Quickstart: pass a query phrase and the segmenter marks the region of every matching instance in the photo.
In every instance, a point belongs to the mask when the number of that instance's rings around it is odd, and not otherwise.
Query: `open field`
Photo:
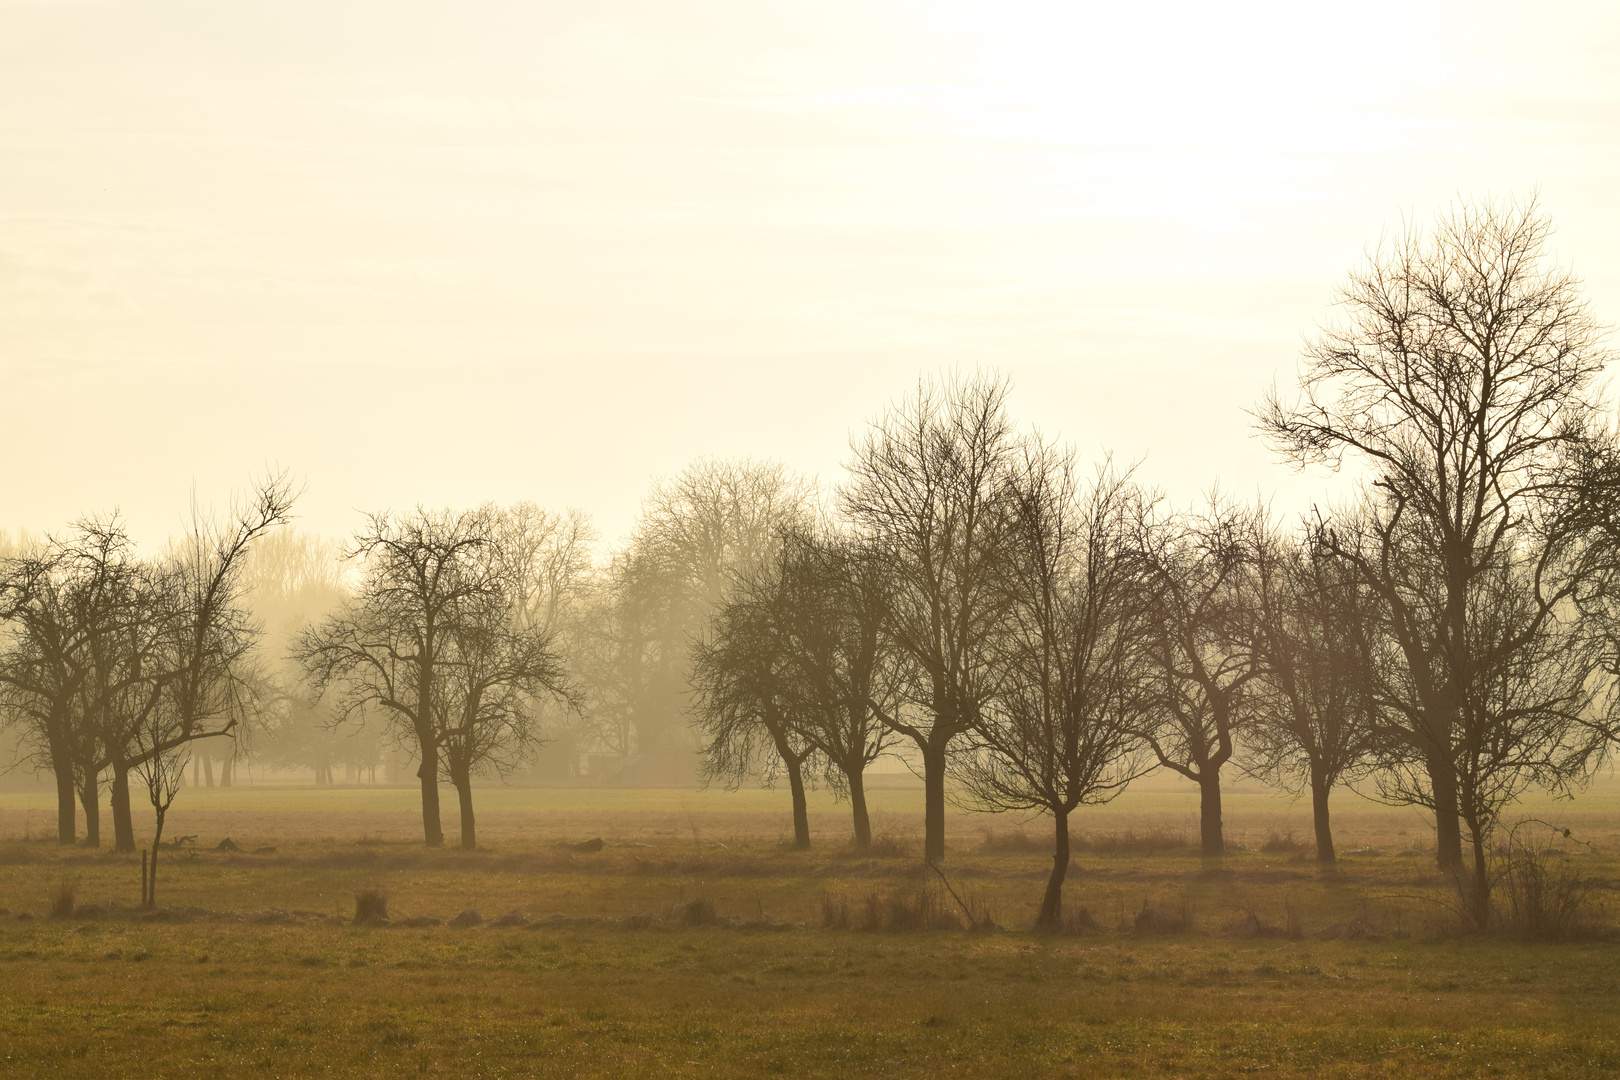
[[[1075,815],[1082,844],[1066,897],[1102,927],[1090,936],[1042,937],[1027,933],[1049,864],[1044,823],[961,814],[951,820],[950,884],[973,903],[990,907],[1003,932],[823,930],[824,901],[861,913],[869,897],[912,897],[927,888],[945,910],[954,904],[919,866],[921,791],[899,781],[871,793],[879,851],[858,857],[843,848],[847,815],[823,795],[812,804],[816,849],[790,852],[784,793],[539,789],[482,791],[479,852],[422,851],[412,789],[188,789],[171,815],[171,835],[196,834],[197,853],[164,854],[158,885],[164,919],[134,918],[138,889],[139,859],[53,845],[48,793],[0,794],[0,1022],[0,1075],[638,1075],[1295,1076],[1609,1076],[1620,1070],[1620,946],[1603,941],[1543,945],[1445,936],[1445,890],[1429,859],[1430,830],[1419,815],[1347,798],[1337,809],[1342,872],[1326,878],[1286,839],[1310,834],[1306,807],[1255,788],[1232,792],[1225,815],[1235,851],[1219,869],[1206,868],[1177,837],[1194,833],[1195,795],[1171,789],[1133,791],[1112,806]],[[1572,827],[1583,874],[1620,879],[1620,786],[1608,781],[1571,803],[1531,802],[1521,811]],[[356,891],[385,890],[394,926],[352,926]],[[1192,919],[1191,932],[1156,934],[1134,930],[1143,907]],[[448,919],[467,907],[512,926],[400,925],[413,915]],[[81,917],[46,918],[51,891],[73,880]],[[561,846],[601,836],[604,850],[585,854]],[[243,852],[212,851],[228,835]]]

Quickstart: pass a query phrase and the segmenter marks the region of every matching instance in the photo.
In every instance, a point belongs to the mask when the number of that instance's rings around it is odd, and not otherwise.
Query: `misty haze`
[[[382,5],[0,0],[0,368],[9,405],[0,493],[0,1076],[1611,1077],[1620,1071],[1620,409],[1613,324],[1620,296],[1620,20],[1603,4],[1108,6],[1035,2]]]

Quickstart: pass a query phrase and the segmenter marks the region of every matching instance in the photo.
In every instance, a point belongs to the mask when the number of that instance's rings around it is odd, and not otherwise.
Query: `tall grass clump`
[[[1140,832],[1130,829],[1110,834],[1088,834],[1073,845],[1075,850],[1107,855],[1146,855],[1179,854],[1190,852],[1195,848],[1194,839],[1184,832],[1176,832],[1155,828]]]
[[[1536,820],[1515,825],[1498,853],[1494,884],[1497,930],[1507,935],[1530,940],[1563,941],[1595,935],[1602,927],[1604,913],[1600,895],[1609,883],[1584,876],[1564,842],[1573,840],[1570,830],[1554,828]]]
[[[1184,892],[1174,904],[1155,905],[1145,899],[1139,910],[1129,919],[1122,917],[1120,921],[1121,931],[1145,935],[1173,935],[1194,932],[1196,922],[1196,913],[1190,899]]]
[[[993,854],[1050,853],[1052,849],[1052,840],[1032,838],[1021,828],[998,833],[987,827],[980,827],[982,841],[979,848],[980,853]]]
[[[820,922],[823,929],[850,930],[873,933],[893,933],[928,930],[950,930],[981,929],[975,916],[960,914],[941,890],[925,886],[914,886],[883,892],[873,891],[854,904],[843,895],[824,893],[820,900]],[[987,910],[981,918],[989,923]]]
[[[54,918],[70,918],[74,912],[78,881],[77,877],[64,875],[57,878],[50,888],[48,899],[50,916]]]
[[[387,921],[387,892],[375,887],[366,887],[355,893],[355,904],[354,925],[379,925]]]

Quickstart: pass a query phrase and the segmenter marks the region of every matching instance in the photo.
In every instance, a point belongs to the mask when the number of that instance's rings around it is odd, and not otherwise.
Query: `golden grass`
[[[785,793],[575,790],[487,791],[479,820],[486,850],[425,852],[414,840],[415,793],[407,789],[185,791],[171,818],[175,835],[198,834],[197,854],[163,854],[158,893],[168,909],[202,909],[192,922],[152,922],[88,909],[139,900],[139,858],[56,847],[28,819],[41,810],[36,795],[0,795],[0,958],[0,1075],[679,1076],[1226,1076],[1244,1073],[1312,1077],[1610,1076],[1620,1069],[1620,949],[1611,944],[1532,945],[1440,936],[1446,891],[1426,853],[1430,833],[1413,813],[1345,802],[1339,824],[1342,871],[1328,876],[1269,837],[1310,834],[1301,808],[1262,792],[1231,796],[1226,817],[1237,850],[1216,870],[1181,851],[1122,839],[1190,829],[1190,802],[1180,791],[1135,791],[1106,810],[1076,815],[1075,829],[1096,841],[1080,852],[1067,900],[1101,924],[1083,937],[1028,933],[1049,864],[1041,821],[952,817],[951,887],[994,912],[1007,931],[879,933],[818,929],[828,897],[851,904],[938,887],[918,865],[919,793],[897,785],[874,793],[877,829],[897,842],[875,857],[846,851],[844,810],[817,796],[817,848],[799,853],[782,846]],[[1620,808],[1603,788],[1571,805],[1532,805],[1525,813],[1559,815],[1594,844],[1580,864],[1592,876],[1620,878]],[[616,924],[405,928],[411,915],[450,917],[471,906],[491,921],[508,912],[605,917]],[[629,918],[691,909],[710,904],[721,921],[796,924],[786,932],[669,927],[670,920]],[[387,893],[391,927],[353,927],[355,895],[368,889]],[[45,918],[53,886],[72,878],[84,918]],[[1157,935],[1142,910],[1192,914],[1192,933]],[[250,922],[235,914],[271,909],[317,913],[296,922]],[[222,837],[274,854],[211,851]],[[562,846],[601,835],[607,846],[593,855]],[[993,837],[1023,830],[1029,842],[986,843]]]

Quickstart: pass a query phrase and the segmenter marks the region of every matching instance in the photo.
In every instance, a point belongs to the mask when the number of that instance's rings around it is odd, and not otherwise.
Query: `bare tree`
[[[91,706],[92,642],[108,632],[108,623],[123,618],[118,580],[127,570],[130,543],[116,520],[108,522],[81,522],[70,540],[49,540],[38,549],[8,560],[0,586],[0,616],[6,620],[7,646],[0,658],[0,693],[7,717],[21,728],[37,768],[49,768],[55,777],[58,799],[58,841],[70,845],[76,837],[75,797],[85,794],[87,841],[99,845],[96,763],[100,754]]]
[[[98,644],[97,717],[105,761],[97,766],[112,768],[111,806],[117,851],[134,852],[135,842],[128,775],[154,757],[200,740],[233,737],[251,709],[249,659],[260,632],[245,602],[245,566],[254,541],[288,519],[296,495],[285,473],[263,482],[221,522],[194,505],[191,528],[160,564],[148,566],[131,581],[128,618]],[[142,738],[155,729],[162,737]]]
[[[758,771],[768,783],[785,774],[789,784],[794,826],[794,848],[810,847],[805,768],[816,749],[789,716],[794,707],[788,651],[793,646],[782,632],[779,615],[783,608],[783,579],[777,566],[757,572],[746,586],[746,591],[723,604],[711,620],[709,631],[693,647],[691,677],[695,713],[706,740],[702,750],[705,779],[719,779],[733,786]]]
[[[1318,862],[1327,868],[1336,864],[1328,799],[1334,786],[1365,771],[1372,763],[1377,731],[1373,661],[1377,629],[1369,595],[1340,560],[1333,558],[1314,535],[1295,543],[1271,532],[1255,537],[1246,611],[1237,628],[1262,671],[1252,690],[1253,720],[1245,737],[1245,770],[1291,791],[1310,790]]]
[[[337,687],[339,719],[356,717],[369,706],[377,706],[418,754],[425,844],[442,846],[438,788],[441,775],[453,784],[459,795],[461,846],[477,847],[471,783],[480,769],[509,769],[539,742],[532,702],[545,695],[571,703],[575,700],[550,630],[526,618],[517,554],[502,551],[498,537],[500,511],[488,508],[457,514],[422,511],[400,518],[374,514],[350,553],[365,566],[361,585],[354,600],[303,635],[297,653],[318,693]]]
[[[883,632],[891,592],[884,561],[859,539],[822,529],[784,532],[780,566],[781,587],[770,614],[782,648],[780,672],[791,724],[824,761],[828,783],[851,804],[855,848],[864,850],[871,844],[871,825],[865,792],[865,770],[888,750],[893,736],[877,715],[895,713],[899,686],[898,659]]]
[[[461,847],[471,851],[477,846],[471,781],[482,768],[504,773],[522,762],[542,742],[535,715],[535,701],[549,697],[575,709],[578,700],[554,644],[555,635],[539,625],[525,623],[509,578],[503,575],[502,586],[476,601],[463,605],[449,633],[452,645],[446,666],[440,668],[438,693],[443,711],[440,738],[443,771],[459,794]]]
[[[577,606],[589,585],[592,566],[592,549],[599,538],[587,514],[574,508],[561,513],[548,511],[531,502],[519,502],[506,509],[490,505],[483,508],[493,521],[493,537],[517,624],[539,628],[546,633],[560,633],[571,610]]]
[[[999,379],[981,377],[940,383],[921,382],[915,394],[890,409],[857,444],[842,502],[850,518],[883,555],[893,588],[885,632],[906,660],[909,675],[902,708],[879,716],[894,731],[915,743],[922,759],[925,788],[925,859],[936,864],[945,854],[945,773],[953,745],[979,722],[981,711],[996,691],[1000,675],[989,645],[1006,612],[1006,593],[1001,584],[1008,538],[1007,476],[1017,442],[1004,408],[1009,384]]]
[[[1149,500],[1124,474],[1105,464],[1083,490],[1074,482],[1072,457],[1030,443],[1015,479],[1007,623],[998,645],[998,657],[1008,673],[994,699],[984,709],[975,732],[975,753],[964,758],[960,772],[967,790],[981,806],[999,810],[1037,810],[1053,815],[1055,859],[1035,926],[1050,930],[1062,925],[1062,890],[1071,861],[1069,818],[1076,807],[1107,802],[1152,764],[1143,754],[1140,733],[1149,701],[1144,693],[1148,624],[1135,583],[1134,528]]]
[[[654,486],[626,551],[616,562],[617,579],[611,596],[622,607],[616,622],[636,651],[621,657],[620,673],[636,681],[619,693],[631,706],[639,752],[668,755],[664,774],[677,774],[680,753],[690,745],[676,722],[687,715],[691,689],[688,678],[691,643],[704,632],[712,614],[732,596],[738,582],[751,578],[775,555],[779,530],[807,520],[815,485],[773,462],[702,460]]]
[[[1505,571],[1532,590],[1511,637],[1526,647],[1556,627],[1577,587],[1562,504],[1578,494],[1580,463],[1605,454],[1609,440],[1596,392],[1609,355],[1572,275],[1547,264],[1549,224],[1531,201],[1521,205],[1465,205],[1439,221],[1430,237],[1411,230],[1372,257],[1341,291],[1345,322],[1322,332],[1305,356],[1299,399],[1288,403],[1274,391],[1259,413],[1260,426],[1296,465],[1355,463],[1369,471],[1372,489],[1360,527],[1328,530],[1328,543],[1376,597],[1402,669],[1401,735],[1421,767],[1412,797],[1435,811],[1439,865],[1461,873],[1462,796],[1458,768],[1472,695],[1495,679],[1493,655],[1504,643],[1482,643],[1469,624],[1480,591]]]
[[[318,694],[333,686],[339,689],[338,716],[348,718],[371,704],[380,707],[401,739],[409,742],[418,756],[424,838],[428,847],[443,846],[439,801],[440,751],[443,738],[443,667],[453,662],[454,633],[468,605],[483,603],[498,589],[494,561],[486,556],[491,542],[488,516],[479,512],[433,513],[421,509],[397,518],[386,513],[371,515],[348,555],[362,563],[363,576],[354,600],[303,634],[296,653]]]
[[[1236,737],[1249,720],[1253,708],[1251,684],[1259,669],[1235,627],[1244,616],[1240,592],[1248,559],[1245,514],[1214,500],[1204,516],[1178,515],[1139,522],[1133,555],[1149,625],[1149,691],[1152,709],[1141,733],[1160,764],[1196,783],[1200,790],[1200,848],[1205,859],[1219,859],[1224,851],[1220,771],[1233,756]]]
[[[155,820],[147,878],[143,883],[143,905],[154,909],[158,861],[167,814],[181,788],[192,742],[181,737],[183,733],[175,724],[180,718],[178,712],[154,712],[147,715],[147,721],[134,734],[132,741],[139,763],[134,767],[142,782],[154,811]]]

